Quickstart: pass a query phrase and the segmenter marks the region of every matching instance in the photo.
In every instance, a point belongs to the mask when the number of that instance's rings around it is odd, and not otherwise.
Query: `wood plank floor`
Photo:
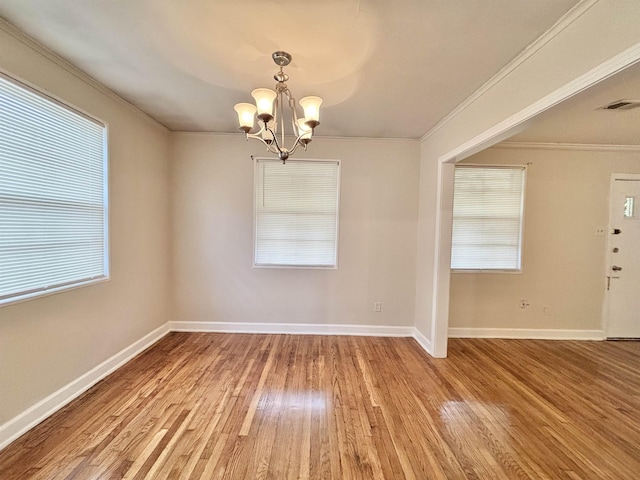
[[[640,479],[640,343],[491,340],[451,340],[449,359],[430,359],[411,338],[397,338],[173,333],[0,452],[0,479],[5,480],[52,479],[330,479]]]

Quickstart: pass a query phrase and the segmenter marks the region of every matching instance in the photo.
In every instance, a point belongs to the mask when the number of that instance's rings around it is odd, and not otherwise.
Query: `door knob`
[[[614,265],[613,267],[612,265],[612,270],[615,271],[621,271],[622,269],[622,267]]]

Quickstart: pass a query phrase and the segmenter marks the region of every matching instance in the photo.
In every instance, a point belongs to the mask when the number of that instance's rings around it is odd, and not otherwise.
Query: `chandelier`
[[[286,84],[289,78],[282,69],[291,62],[292,56],[283,50],[272,53],[273,60],[281,69],[273,76],[276,81],[275,91],[265,88],[254,89],[251,94],[255,101],[255,105],[247,103],[236,104],[234,108],[238,115],[239,127],[246,135],[247,140],[253,138],[262,141],[266,146],[268,151],[277,155],[284,163],[296,150],[301,145],[305,151],[311,141],[314,130],[319,124],[319,109],[322,102],[322,98],[315,96],[308,96],[303,98],[298,102],[304,111],[304,118],[299,118],[297,113],[296,102]],[[297,138],[290,148],[285,147],[285,103],[289,106],[293,135]],[[252,133],[257,115],[259,130]]]

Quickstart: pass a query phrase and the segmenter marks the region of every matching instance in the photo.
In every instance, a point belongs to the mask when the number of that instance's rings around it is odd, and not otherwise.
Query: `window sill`
[[[268,264],[255,264],[251,267],[258,269],[284,269],[307,270],[336,270],[338,269],[337,265],[332,266],[330,265],[290,265]]]
[[[0,308],[7,306],[13,305],[48,296],[53,295],[88,286],[105,282],[110,281],[110,277],[102,277],[95,279],[89,280],[69,285],[33,292],[26,294],[20,295],[2,300],[0,300]]]
[[[523,273],[522,269],[518,270],[484,269],[451,269],[451,274],[521,274]]]

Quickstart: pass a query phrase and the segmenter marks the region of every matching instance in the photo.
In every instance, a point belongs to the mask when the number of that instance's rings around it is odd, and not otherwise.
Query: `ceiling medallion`
[[[304,111],[304,117],[299,119],[296,108],[296,101],[286,84],[289,78],[282,69],[291,62],[292,56],[286,52],[278,51],[272,54],[273,61],[281,68],[273,77],[277,82],[275,90],[260,88],[253,90],[251,94],[256,104],[242,103],[236,104],[234,108],[238,115],[239,127],[246,135],[247,140],[253,138],[260,140],[266,145],[268,151],[277,155],[284,163],[296,150],[301,145],[305,151],[311,141],[314,130],[319,124],[319,109],[323,99],[316,96],[308,96],[301,99],[299,103]],[[291,148],[285,148],[285,104],[289,107],[293,134],[297,138]],[[260,129],[256,132],[252,133],[256,116]]]

